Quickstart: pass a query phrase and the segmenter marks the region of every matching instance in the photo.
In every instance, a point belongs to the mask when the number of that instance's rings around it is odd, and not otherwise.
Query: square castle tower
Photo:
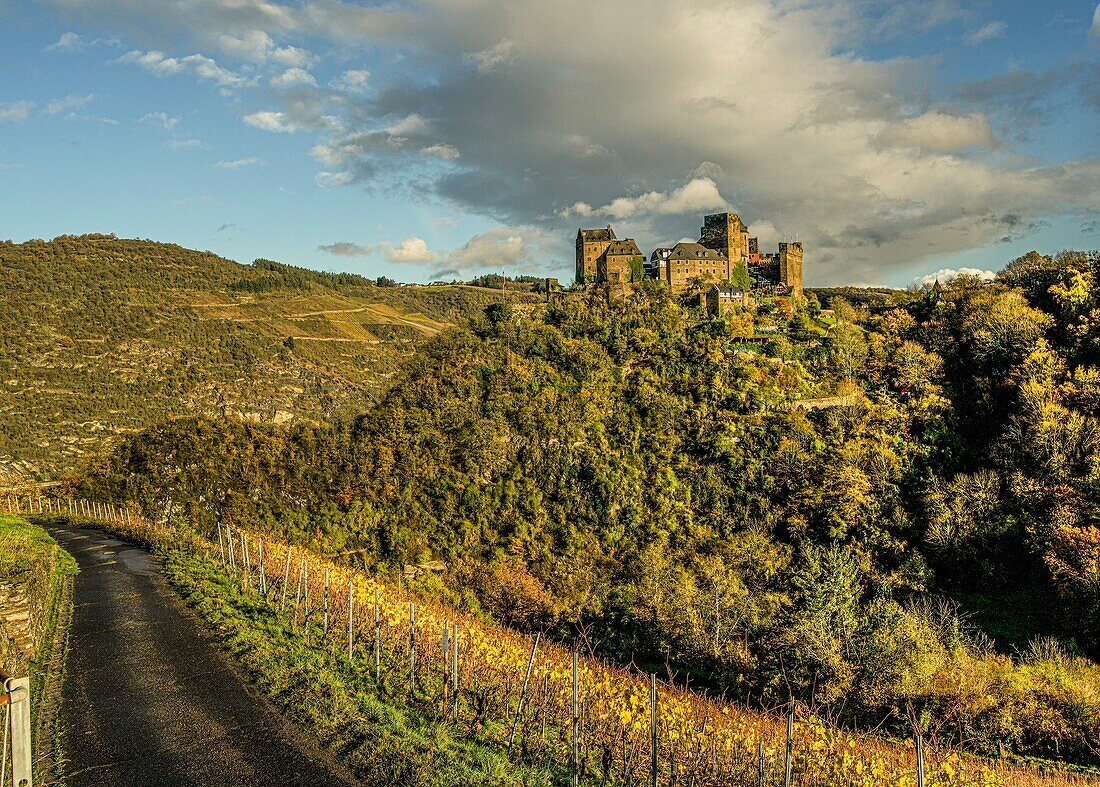
[[[700,244],[708,248],[722,253],[727,261],[726,280],[745,281],[747,276],[747,263],[750,251],[750,239],[747,227],[737,213],[721,213],[704,216],[704,223],[700,230]]]

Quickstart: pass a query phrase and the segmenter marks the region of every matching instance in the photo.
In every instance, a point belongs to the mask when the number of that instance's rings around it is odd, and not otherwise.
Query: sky
[[[704,213],[739,211],[765,252],[784,239],[803,241],[808,285],[903,285],[963,269],[994,272],[1022,253],[1100,248],[1100,8],[1095,0],[585,0],[416,0],[372,3],[337,0],[0,0],[0,237],[18,241],[94,231],[177,243],[245,262],[261,257],[307,267],[422,282],[500,272],[572,279],[576,230],[612,224],[619,237],[635,237],[643,251],[697,236]]]

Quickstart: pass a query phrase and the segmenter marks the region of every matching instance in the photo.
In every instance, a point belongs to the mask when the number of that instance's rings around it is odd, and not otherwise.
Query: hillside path
[[[157,559],[141,548],[93,530],[51,526],[51,535],[74,556],[81,569],[74,582],[74,609],[62,704],[68,761],[64,767],[69,785],[171,787],[178,785],[264,787],[271,785],[352,785],[350,777],[327,759],[317,745],[290,727],[269,704],[246,688],[244,680],[164,580]]]

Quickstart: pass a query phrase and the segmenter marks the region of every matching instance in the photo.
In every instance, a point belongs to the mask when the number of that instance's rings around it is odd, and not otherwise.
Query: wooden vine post
[[[305,563],[304,559],[300,559],[296,592],[294,607],[294,626],[297,626],[299,611],[299,607],[302,595],[303,573]]]
[[[224,568],[227,566],[225,549],[223,539],[222,525],[221,525],[220,520],[217,524],[218,543],[221,562]]]
[[[266,573],[264,559],[263,541],[262,537],[257,537],[258,561],[260,592],[262,596],[267,597],[267,590]]]
[[[354,580],[349,577],[348,590],[348,657],[350,661],[353,657],[354,637]]]
[[[456,622],[452,627],[452,650],[451,654],[452,666],[451,673],[453,705],[453,719],[457,724],[459,717],[459,660],[458,656],[459,636],[459,628]]]
[[[650,765],[650,787],[657,787],[659,772],[658,747],[657,704],[657,678],[655,673],[651,673],[650,678],[650,744],[651,748]]]
[[[410,671],[409,672],[409,693],[410,699],[414,696],[415,692],[416,657],[415,644],[415,603],[410,601],[409,610],[409,636],[408,647]]]
[[[242,529],[240,535],[244,569],[242,576],[242,588],[249,588],[251,581],[251,570],[248,543],[246,535]]]
[[[329,630],[329,584],[330,572],[327,565],[324,572],[323,597],[323,633],[327,641]]]
[[[578,653],[575,648],[572,655],[572,692],[571,715],[571,755],[570,762],[573,787],[579,787],[579,761],[580,757],[579,744],[579,693],[578,670]]]
[[[380,685],[380,613],[379,590],[376,586],[375,590],[374,607],[374,660],[376,685]]]
[[[292,547],[288,545],[286,548],[286,554],[280,608],[280,611],[284,611],[286,606],[286,602],[288,587],[289,571],[292,551]]]
[[[541,632],[537,632],[535,637],[521,690],[520,696],[518,701],[516,713],[511,730],[508,743],[507,750],[510,750],[514,742],[528,688],[537,649],[541,636]]]
[[[917,787],[925,787],[925,768],[923,742],[922,735],[918,731],[915,741],[917,768]]]
[[[794,705],[792,700],[788,708],[786,730],[786,739],[784,761],[784,787],[791,787],[792,777],[793,741],[794,715]]]
[[[442,689],[441,693],[442,705],[442,717],[447,719],[449,706],[448,702],[449,698],[449,689],[450,685],[449,676],[450,655],[449,626],[448,622],[442,622],[441,627],[442,678]]]

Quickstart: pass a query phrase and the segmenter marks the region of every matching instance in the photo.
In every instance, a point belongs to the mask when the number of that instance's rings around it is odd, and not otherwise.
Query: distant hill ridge
[[[233,414],[262,421],[324,421],[341,412],[361,411],[385,389],[403,357],[410,355],[420,342],[501,298],[501,292],[466,286],[380,287],[359,275],[319,272],[262,259],[248,265],[173,244],[95,234],[16,243],[0,241],[0,473],[7,478],[51,474],[72,469],[116,437],[178,414]]]

